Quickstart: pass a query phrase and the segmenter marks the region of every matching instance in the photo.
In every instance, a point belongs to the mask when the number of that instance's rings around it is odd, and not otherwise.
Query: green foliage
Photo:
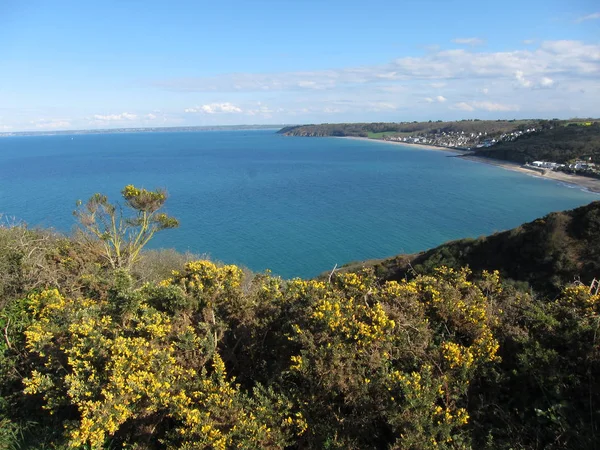
[[[477,427],[475,434],[480,445],[491,439],[494,448],[595,448],[599,431],[600,411],[597,406],[600,399],[600,356],[598,334],[600,323],[600,296],[591,294],[588,286],[579,284],[567,287],[555,302],[536,302],[527,297],[506,305],[498,335],[502,362],[473,388],[471,411]]]

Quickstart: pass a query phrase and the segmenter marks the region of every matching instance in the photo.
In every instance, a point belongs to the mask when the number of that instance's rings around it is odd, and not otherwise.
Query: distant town
[[[293,126],[282,129],[280,133],[293,136],[317,137],[321,136],[350,137],[358,137],[402,143],[424,145],[461,150],[473,156],[508,161],[519,164],[526,168],[543,173],[550,171],[559,171],[596,178],[600,178],[600,122],[596,119],[545,120],[541,119],[506,120],[476,120],[446,121],[383,123],[348,123]]]
[[[501,134],[494,138],[488,137],[488,132],[469,133],[454,131],[435,133],[429,133],[425,136],[385,136],[383,140],[416,144],[429,145],[470,151],[478,149],[491,147],[501,142],[509,142],[514,141],[525,134],[536,132],[536,128],[531,127],[524,130],[518,130]],[[586,160],[577,160],[568,164],[551,161],[534,161],[525,163],[524,167],[539,171],[543,173],[548,170],[565,172],[591,176],[600,176],[600,166],[591,161],[591,156]],[[584,126],[590,126],[592,123],[585,123]]]
[[[384,136],[383,140],[416,144],[429,145],[471,151],[491,147],[502,142],[512,142],[524,135],[541,131],[540,128],[531,127],[525,129],[502,133],[493,138],[489,137],[487,132],[478,132],[452,131],[430,132],[425,135],[407,136]],[[569,163],[562,163],[544,160],[526,161],[523,166],[543,173],[547,170],[564,172],[588,176],[600,177],[600,165],[593,162],[591,156],[584,160],[578,159]],[[582,126],[592,126],[592,121],[578,124]],[[553,129],[552,125],[549,129]]]
[[[518,130],[501,134],[494,138],[488,137],[488,132],[473,132],[469,133],[464,131],[448,131],[430,132],[423,136],[418,134],[414,136],[411,135],[402,137],[398,136],[386,136],[382,139],[393,141],[429,145],[459,149],[470,150],[474,148],[490,147],[498,142],[509,141],[513,141],[524,134],[528,133],[532,133],[537,130],[532,127],[522,131]]]

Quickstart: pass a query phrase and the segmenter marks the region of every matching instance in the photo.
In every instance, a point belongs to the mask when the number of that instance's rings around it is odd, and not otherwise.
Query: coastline
[[[461,155],[468,153],[467,151],[450,148],[446,147],[429,145],[427,144],[422,144],[408,143],[396,141],[392,141],[380,139],[374,139],[366,137],[345,136],[339,138],[345,139],[366,141],[373,142],[377,142],[387,144],[398,145],[421,149],[421,150],[438,151],[446,152]]]
[[[443,147],[421,144],[417,144],[383,140],[363,137],[342,137],[345,139],[361,140],[373,142],[379,142],[388,144],[401,145],[431,151],[439,151],[456,154],[457,157],[479,163],[486,164],[521,173],[527,175],[550,180],[576,186],[595,193],[600,193],[600,179],[596,179],[588,177],[567,174],[563,172],[547,171],[543,174],[537,171],[528,169],[517,163],[503,160],[473,156],[472,152]]]
[[[522,173],[527,175],[559,182],[579,187],[595,193],[600,193],[600,179],[594,179],[594,178],[568,174],[563,172],[551,171],[547,171],[543,174],[534,170],[528,169],[517,163],[513,163],[508,161],[494,159],[475,156],[464,154],[460,158],[480,163],[496,166],[504,169]]]

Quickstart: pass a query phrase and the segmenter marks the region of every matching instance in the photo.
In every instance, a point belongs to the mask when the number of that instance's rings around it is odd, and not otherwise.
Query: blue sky
[[[7,131],[191,125],[312,123],[352,121],[390,121],[442,119],[600,116],[600,7],[593,1],[448,1],[261,0],[181,1],[123,0],[117,1],[1,0],[0,9],[0,132]]]

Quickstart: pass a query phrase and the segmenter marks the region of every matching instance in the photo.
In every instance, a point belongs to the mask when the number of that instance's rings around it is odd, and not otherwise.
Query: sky
[[[217,1],[151,0],[86,1],[0,0],[0,132],[248,124],[283,124],[431,120],[599,117],[600,113],[600,4],[589,0],[540,0],[491,2],[447,0],[223,0]]]

